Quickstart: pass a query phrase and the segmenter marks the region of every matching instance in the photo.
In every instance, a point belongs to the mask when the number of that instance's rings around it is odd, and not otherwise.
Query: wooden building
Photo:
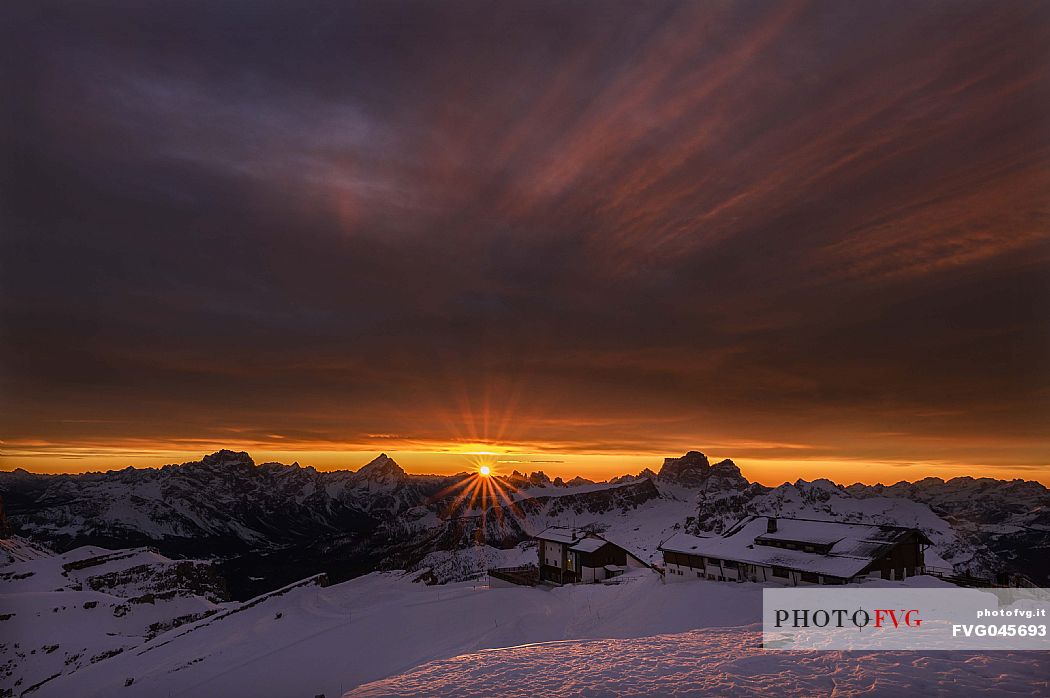
[[[752,516],[746,518],[720,536],[704,537],[680,533],[661,543],[658,549],[663,552],[667,581],[682,581],[697,578],[722,581],[774,582],[789,585],[812,584],[842,584],[870,577],[897,580],[923,573],[925,549],[932,543],[919,529],[869,524],[820,521],[804,519]]]
[[[569,528],[551,527],[536,536],[540,580],[559,584],[576,583],[596,583],[619,575],[631,569],[652,567],[630,551],[596,534]]]

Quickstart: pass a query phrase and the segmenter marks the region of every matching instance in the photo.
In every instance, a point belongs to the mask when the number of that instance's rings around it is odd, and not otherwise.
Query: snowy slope
[[[355,686],[408,670],[422,663],[478,650],[565,639],[638,637],[757,622],[760,618],[761,585],[719,583],[663,584],[656,573],[641,569],[618,585],[583,585],[554,588],[493,588],[471,583],[430,586],[411,583],[411,574],[376,573],[328,587],[300,586],[168,632],[110,659],[43,685],[39,696],[109,696],[153,696],[250,695],[255,696],[336,695]],[[916,578],[908,583],[945,584],[929,578]]]
[[[20,536],[14,536],[10,538],[0,538],[0,567],[17,562],[21,562],[49,557],[54,553],[40,544],[34,543]]]
[[[40,551],[26,556],[28,546],[21,542],[18,547],[23,559],[6,563],[0,569],[0,686],[20,693],[64,673],[70,673],[124,651],[172,627],[217,612],[221,607],[222,584],[210,573],[210,564],[193,561],[172,561],[146,549],[112,551],[86,546],[62,555],[50,555]]]

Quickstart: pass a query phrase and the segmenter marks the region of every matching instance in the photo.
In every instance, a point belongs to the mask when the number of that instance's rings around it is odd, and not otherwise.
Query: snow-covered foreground
[[[15,642],[0,642],[7,685],[35,697],[251,695],[256,698],[327,695],[510,695],[528,693],[579,695],[723,695],[727,693],[891,694],[905,687],[963,696],[978,687],[1003,693],[1047,695],[1050,661],[1045,653],[931,653],[793,653],[766,651],[758,647],[762,585],[699,581],[667,585],[651,570],[636,570],[611,585],[491,588],[471,581],[429,587],[412,581],[416,574],[375,573],[326,588],[309,579],[245,603],[215,603],[185,590],[207,581],[197,562],[174,562],[145,549],[113,551],[87,547],[58,556],[25,549],[11,549],[0,588],[0,616]],[[871,581],[876,586],[949,586],[937,579],[919,577],[903,582]],[[512,559],[526,551],[513,550],[500,553]]]
[[[310,586],[294,589],[238,612],[177,628],[122,654],[45,683],[34,696],[111,696],[180,696],[219,695],[288,696],[337,695],[360,684],[402,672],[426,662],[484,649],[573,638],[639,637],[758,620],[761,600],[761,586],[708,583],[664,585],[653,572],[647,571],[621,586],[586,585],[556,588],[491,588],[465,583],[436,586],[417,585],[401,575],[376,573],[325,588]]]
[[[755,628],[714,628],[644,638],[557,642],[483,651],[425,664],[411,671],[349,691],[346,697],[447,696],[637,696],[891,696],[914,695],[963,696],[985,695],[1050,696],[1050,656],[1043,652],[999,652],[980,654],[956,652],[780,652],[760,649],[761,633]]]
[[[472,683],[455,686],[467,695],[501,693],[513,675],[537,671],[529,652],[567,652],[595,658],[612,667],[606,677],[580,670],[555,670],[558,654],[550,654],[551,672],[566,681],[578,674],[594,685],[599,696],[626,687],[614,675],[660,677],[668,670],[666,682],[685,670],[695,671],[693,655],[702,654],[706,663],[746,673],[752,661],[756,677],[771,666],[794,666],[800,655],[776,655],[757,650],[752,625],[760,620],[762,585],[698,581],[666,585],[651,571],[639,570],[618,585],[583,585],[554,588],[492,588],[467,583],[425,587],[398,573],[375,573],[330,587],[303,585],[241,606],[231,605],[211,617],[173,629],[122,653],[45,683],[33,696],[163,696],[250,695],[256,697],[339,695],[364,684],[404,673],[398,681],[369,685],[370,696],[396,690],[428,694],[420,688],[425,672],[447,672]],[[839,679],[856,674],[856,660],[831,655],[806,658],[793,685],[831,686],[817,674],[836,671]],[[1001,669],[1029,677],[1045,658],[1030,656],[1007,660]],[[473,660],[451,659],[462,655],[487,657],[496,662],[490,674],[460,675]],[[886,669],[911,660],[881,654],[871,660]],[[526,644],[581,639],[601,642],[521,647]],[[932,578],[913,578],[907,585],[944,585]],[[979,665],[981,658],[968,662],[958,659],[959,671]],[[609,638],[642,638],[634,644],[617,644]],[[662,649],[646,658],[644,648],[653,642]],[[655,683],[647,689],[663,693],[667,685]],[[542,687],[560,693],[567,683]],[[681,645],[680,654],[665,651],[669,645]],[[494,648],[519,648],[497,652],[477,652]],[[872,582],[890,587],[902,583]]]

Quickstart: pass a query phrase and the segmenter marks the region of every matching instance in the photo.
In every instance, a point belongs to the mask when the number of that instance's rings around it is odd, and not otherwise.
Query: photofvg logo
[[[771,588],[763,590],[763,646],[769,649],[901,649],[905,650],[958,649],[986,650],[997,649],[1050,649],[1047,625],[1050,621],[1050,589],[893,588],[888,587],[814,587]]]
[[[844,609],[820,609],[796,608],[794,609],[776,609],[776,628],[824,628],[828,627],[843,628],[850,624],[859,630],[873,624],[876,629],[892,624],[895,629],[903,625],[910,628],[920,628],[922,623],[919,609],[878,609],[868,610],[861,608],[851,611]]]

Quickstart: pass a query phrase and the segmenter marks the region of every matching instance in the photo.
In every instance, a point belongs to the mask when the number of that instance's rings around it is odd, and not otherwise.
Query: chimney
[[[775,533],[777,530],[777,517],[767,517],[767,533]]]

